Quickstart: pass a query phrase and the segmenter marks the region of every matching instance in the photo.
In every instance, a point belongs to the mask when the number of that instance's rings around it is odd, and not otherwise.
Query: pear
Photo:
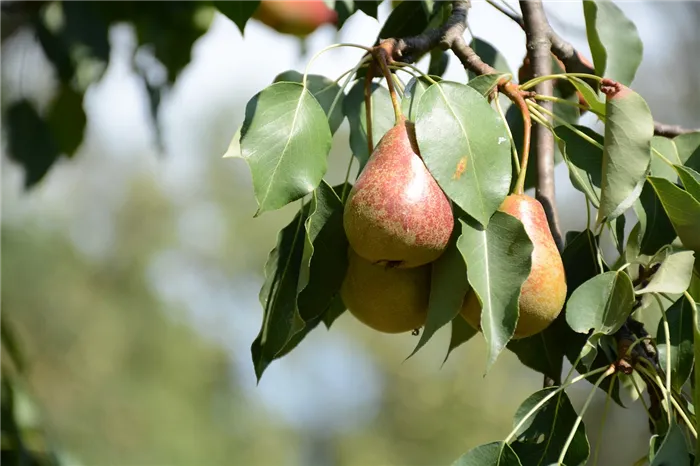
[[[431,269],[429,265],[408,269],[392,268],[381,265],[375,265],[361,257],[349,247],[348,257],[349,261],[347,272],[341,288],[341,297],[349,312],[367,326],[384,333],[396,333],[407,332],[422,327],[426,321],[430,286],[430,273]]]
[[[450,202],[429,172],[419,154],[413,124],[401,117],[396,125],[382,137],[350,192],[344,211],[344,226],[350,245],[362,257],[374,264],[386,264],[394,267],[407,268],[420,266],[436,260],[445,251],[452,232],[454,221]]]
[[[499,210],[518,218],[522,223],[533,245],[531,272],[522,286],[519,301],[519,317],[513,338],[518,339],[539,333],[550,325],[560,313],[566,298],[567,288],[563,263],[549,228],[543,207],[535,198],[522,194],[515,194],[507,196]],[[475,293],[471,290],[464,300],[461,314],[473,328],[480,329],[481,305]]]

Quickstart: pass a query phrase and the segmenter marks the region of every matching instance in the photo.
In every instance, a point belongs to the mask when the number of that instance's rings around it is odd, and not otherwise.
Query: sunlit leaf
[[[462,235],[457,243],[467,265],[469,283],[475,292],[482,306],[481,319],[481,329],[487,342],[487,370],[491,367],[514,333],[518,317],[518,302],[522,285],[530,273],[533,246],[521,222],[513,216],[497,211],[490,220],[488,227],[484,228],[472,221],[459,220],[462,224]]]
[[[619,7],[609,0],[584,0],[583,5],[587,36],[595,68],[596,75],[610,78],[625,85],[630,85],[642,60],[643,46],[636,27],[633,22],[629,20]]]
[[[700,131],[696,131],[689,133],[683,134],[676,136],[673,140],[677,150],[679,158],[682,164],[695,170],[696,171],[700,172]]]
[[[669,328],[670,344],[670,356],[671,366],[667,368],[667,352],[669,348],[667,344],[666,335],[662,321],[659,322],[657,333],[658,358],[661,367],[665,372],[670,370],[672,386],[678,393],[689,377],[693,368],[694,358],[693,333],[693,313],[691,303],[682,295],[666,312]]]
[[[241,153],[251,170],[255,195],[259,206],[256,216],[268,211],[278,209],[308,194],[317,187],[326,171],[327,159],[331,146],[331,133],[322,108],[310,92],[299,84],[282,82],[273,84],[254,96],[247,104],[245,120],[241,132]]]
[[[683,164],[679,157],[678,151],[676,146],[672,139],[660,136],[654,136],[652,140],[652,157],[650,169],[651,176],[662,177],[667,179],[672,182],[676,182],[678,176],[675,170],[670,166],[668,162],[675,164]],[[666,160],[662,159],[663,156]]]
[[[628,88],[623,88],[615,94],[606,98],[606,118],[601,189],[601,200],[597,220],[598,225],[607,220],[611,220],[625,212],[640,195],[651,159],[651,140],[653,136],[654,124],[648,105],[640,95]]]
[[[620,328],[631,311],[634,300],[634,292],[631,281],[626,273],[622,272],[611,271],[596,276],[590,279],[573,292],[566,306],[566,320],[570,327],[578,333],[587,333],[591,330],[595,333],[611,334]]]
[[[504,200],[509,190],[511,174],[510,144],[505,124],[481,94],[466,85],[445,81],[431,85],[419,101],[416,123],[416,135],[422,158],[433,176],[448,196],[469,215],[475,218],[483,225],[487,224],[491,216]]]
[[[556,464],[559,456],[565,444],[577,418],[577,414],[565,392],[561,392],[549,399],[525,420],[511,446],[522,462],[527,465],[544,464]],[[577,427],[572,441],[564,458],[564,465],[577,466],[585,464],[588,458],[590,449],[583,421]],[[531,395],[519,406],[513,421],[514,427],[520,424],[528,414],[547,398],[556,388],[552,387],[540,390]]]
[[[350,127],[350,148],[360,164],[360,168],[364,167],[370,155],[367,140],[366,110],[364,94],[364,82],[358,81],[347,94],[343,104],[343,110],[348,119]],[[381,138],[395,123],[395,117],[388,90],[373,82],[371,90],[371,109],[372,143],[375,148]]]
[[[242,127],[238,127],[238,128],[234,134],[227,150],[222,157],[225,158],[242,158],[241,147],[240,148],[241,130]]]
[[[481,75],[469,80],[467,85],[471,87],[477,91],[482,95],[486,97],[495,89],[499,81],[504,77],[508,75],[504,74],[489,74],[487,75]]]
[[[402,111],[408,120],[415,121],[417,107],[420,99],[427,89],[429,85],[422,79],[411,78],[411,80],[406,84],[401,102]]]
[[[603,101],[599,100],[598,93],[587,83],[581,79],[576,77],[570,77],[569,80],[571,83],[582,96],[592,111],[599,115],[604,116],[606,111],[605,104]]]
[[[695,259],[693,251],[679,251],[669,255],[664,259],[659,268],[654,274],[646,287],[636,291],[638,294],[655,292],[660,293],[681,294],[689,287]]]
[[[331,133],[335,133],[344,119],[343,108],[342,104],[345,96],[342,92],[340,86],[330,79],[320,75],[307,75],[307,89],[316,99],[323,109],[328,119],[328,123],[331,129]],[[275,77],[274,82],[288,82],[303,83],[303,74],[293,70],[289,70],[280,74]],[[338,93],[339,96],[333,108],[333,103]],[[333,111],[331,114],[331,107]]]
[[[248,1],[215,1],[214,4],[220,12],[234,22],[242,34],[244,33],[245,26],[247,22],[252,16],[260,4],[260,0],[252,0]]]
[[[684,246],[695,251],[696,254],[700,254],[700,236],[697,231],[700,231],[700,203],[688,193],[667,180],[663,178],[651,177],[648,178],[661,202],[675,230]]]
[[[428,315],[419,341],[409,357],[416,353],[437,331],[457,317],[461,309],[464,298],[469,288],[465,261],[458,248],[456,242],[461,233],[461,224],[456,222],[451,241],[446,250],[436,261],[432,263],[431,285],[428,309]]]
[[[514,450],[508,444],[499,441],[478,446],[463,455],[450,466],[523,466]]]

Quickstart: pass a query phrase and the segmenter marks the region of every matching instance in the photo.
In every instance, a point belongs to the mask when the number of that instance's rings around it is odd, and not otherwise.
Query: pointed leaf
[[[322,320],[325,325],[327,329],[330,329],[335,320],[346,311],[346,307],[342,300],[341,294],[337,294],[334,298],[329,307],[323,315]]]
[[[659,293],[680,294],[687,290],[690,284],[695,259],[693,251],[680,251],[669,255],[665,258],[658,270],[654,274],[646,287],[636,291],[637,294],[650,293],[655,292]]]
[[[303,225],[308,213],[308,203],[279,234],[276,247],[271,251],[265,266],[265,281],[260,292],[260,301],[264,309],[262,327],[251,348],[256,375],[259,380],[267,367],[277,356],[292,335],[303,328],[303,322],[298,315],[296,304],[299,273],[304,251],[304,232]]]
[[[418,343],[409,357],[414,354],[429,341],[436,331],[456,318],[460,311],[466,294],[469,288],[466,266],[464,259],[457,246],[457,239],[461,234],[461,224],[457,223],[453,232],[453,237],[445,252],[432,264],[431,285],[427,319]]]
[[[521,222],[517,219],[503,212],[496,211],[491,219],[486,229],[472,221],[459,220],[462,224],[462,234],[457,243],[467,265],[469,282],[476,294],[482,306],[481,321],[481,329],[488,344],[487,355],[487,370],[492,366],[496,359],[513,335],[518,320],[518,302],[522,285],[530,273],[533,246]]]
[[[630,85],[642,60],[643,46],[636,27],[611,0],[584,0],[583,5],[587,36],[593,59],[596,75],[610,78],[625,85]]]
[[[364,99],[364,85],[363,81],[358,81],[350,90],[343,103],[343,110],[348,119],[350,126],[350,149],[359,162],[361,170],[371,155],[368,149],[366,127],[366,109]],[[373,83],[371,96],[372,132],[372,141],[375,148],[383,135],[395,125],[395,118],[388,90],[377,83]]]
[[[451,321],[451,337],[449,347],[443,363],[444,364],[453,350],[469,340],[479,332],[469,325],[464,318],[458,316]]]
[[[444,82],[431,85],[419,101],[415,129],[421,155],[427,167],[446,194],[464,211],[484,225],[504,200],[509,190],[511,174],[510,144],[505,124],[483,96],[470,87],[458,83]]]
[[[671,243],[676,236],[677,236],[669,219],[658,197],[649,181],[646,181],[643,188],[639,199],[634,205],[634,209],[640,224],[640,232],[641,236],[639,244],[641,254],[646,255],[653,255],[663,246]]]
[[[241,148],[240,145],[241,131],[242,127],[238,127],[231,141],[227,150],[222,157],[225,158],[242,158]]]
[[[569,77],[569,81],[576,89],[579,92],[593,112],[598,114],[604,116],[606,111],[605,103],[598,98],[598,94],[588,83],[577,77]]]
[[[242,34],[244,33],[245,26],[247,22],[252,16],[260,4],[260,0],[248,0],[244,1],[215,1],[214,4],[220,12],[234,22]]]
[[[695,251],[696,254],[700,254],[700,235],[697,234],[700,229],[700,202],[694,199],[690,194],[663,178],[650,177],[648,178],[661,202],[675,230],[684,246]]]
[[[322,108],[310,92],[297,83],[275,83],[254,96],[247,105],[245,119],[241,132],[241,152],[250,167],[256,199],[259,206],[256,216],[266,211],[278,209],[308,194],[318,186],[327,169],[327,159],[331,146],[331,133]]]
[[[679,158],[681,160],[682,164],[695,170],[696,171],[700,172],[700,131],[690,133],[682,134],[674,138],[673,141],[677,149]]]
[[[311,93],[321,106],[326,114],[331,133],[335,133],[342,122],[344,118],[342,107],[344,94],[338,84],[326,77],[319,75],[307,75],[307,89]],[[303,74],[293,70],[289,70],[280,74],[275,77],[274,82],[286,82],[303,83]],[[336,95],[340,95],[339,96],[336,102]],[[335,106],[332,105],[335,100]]]
[[[564,314],[560,313],[553,323],[543,331],[529,337],[511,340],[506,347],[515,354],[522,364],[553,379],[556,385],[560,384],[564,357],[566,353],[566,346],[571,343],[571,336],[579,337],[580,335],[572,331],[567,325]]]
[[[545,465],[556,464],[559,456],[577,419],[577,415],[565,391],[551,397],[556,388],[550,387],[535,392],[522,403],[516,412],[513,423],[515,428],[533,409],[543,402],[542,406],[538,407],[534,415],[530,415],[519,430],[516,439],[510,445],[523,463],[529,465],[541,464]],[[564,463],[568,466],[577,466],[585,464],[588,458],[590,449],[583,421],[577,427],[572,441],[564,458]]]
[[[574,187],[583,193],[597,209],[600,204],[600,191],[602,175],[603,150],[583,139],[568,127],[561,125],[554,130],[559,140],[559,147],[569,169],[569,176]],[[598,142],[602,145],[604,141],[602,136],[589,128],[581,126],[574,126],[579,130]]]
[[[631,311],[634,300],[634,292],[631,281],[626,273],[611,271],[596,276],[586,282],[574,291],[566,305],[566,321],[574,331],[581,333],[587,333],[592,329],[594,333],[612,334],[620,328]]]
[[[674,166],[680,179],[685,189],[695,200],[700,201],[700,173],[699,173],[691,168],[677,165]]]
[[[679,392],[690,376],[694,362],[693,329],[693,313],[692,308],[688,300],[683,295],[665,312],[669,324],[670,346],[668,346],[662,320],[660,321],[657,331],[657,339],[658,357],[661,368],[665,371],[671,370],[671,380],[673,388]],[[667,351],[670,351],[671,367],[667,368]]]
[[[451,465],[454,466],[523,466],[513,449],[508,444],[499,441],[478,446],[463,455]]]
[[[305,260],[302,264],[299,288],[298,309],[300,317],[307,322],[320,316],[330,305],[335,296],[339,291],[347,269],[348,263],[347,252],[348,244],[343,225],[343,205],[333,189],[323,180],[318,189],[314,191],[311,202],[310,213],[305,222],[306,239],[305,250]]]
[[[611,220],[625,212],[640,195],[651,158],[651,140],[653,136],[654,125],[649,108],[641,96],[628,88],[622,87],[618,89],[611,86],[615,90],[609,90],[606,100],[606,111],[605,142],[603,154],[602,184],[600,209],[598,213],[597,222],[599,224],[606,220]]]

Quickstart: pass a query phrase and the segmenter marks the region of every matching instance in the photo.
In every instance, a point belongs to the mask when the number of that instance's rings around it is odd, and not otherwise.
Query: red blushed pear
[[[550,325],[560,313],[566,298],[567,288],[563,263],[549,228],[543,207],[535,198],[522,194],[512,194],[507,197],[499,210],[520,219],[533,245],[531,272],[522,286],[519,302],[519,317],[513,339],[530,336],[542,331]],[[470,292],[465,299],[461,314],[474,328],[480,328],[481,306],[474,292]]]
[[[421,266],[437,259],[445,251],[452,232],[454,221],[450,202],[429,172],[419,154],[413,124],[397,114],[397,124],[382,137],[350,192],[344,211],[344,226],[350,245],[361,257],[374,264],[382,264],[392,267],[408,268]]]
[[[320,26],[324,24],[337,24],[337,14],[335,10],[329,8],[323,0],[262,0],[253,17],[281,33],[304,37],[315,31]]]

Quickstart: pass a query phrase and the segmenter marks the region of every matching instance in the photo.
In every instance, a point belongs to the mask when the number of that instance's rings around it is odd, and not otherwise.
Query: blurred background
[[[128,23],[114,25],[109,32],[109,64],[100,80],[87,88],[84,101],[87,124],[82,144],[72,158],[62,158],[37,185],[25,191],[23,169],[8,158],[7,139],[3,137],[2,180],[2,283],[3,365],[17,366],[7,358],[6,347],[13,344],[22,356],[22,371],[13,370],[13,413],[34,449],[46,443],[64,465],[433,465],[448,464],[475,445],[504,438],[511,429],[515,408],[542,384],[542,376],[524,367],[507,351],[485,377],[484,341],[479,335],[455,351],[441,367],[449,340],[449,328],[442,329],[418,354],[406,361],[419,337],[377,334],[345,313],[329,331],[319,326],[292,353],[273,363],[256,384],[249,348],[261,325],[262,309],[258,299],[263,265],[280,229],[294,216],[296,205],[252,219],[256,207],[249,171],[242,159],[221,159],[242,120],[246,101],[288,68],[302,71],[313,53],[336,41],[372,45],[389,11],[388,1],[380,4],[378,21],[358,11],[338,32],[326,24],[303,41],[251,19],[243,37],[234,23],[211,8],[203,8],[196,18],[207,30],[194,44],[190,62],[162,98],[156,127],[151,117],[149,91],[133,67],[134,53],[154,80],[165,72],[145,47],[138,47],[134,27]],[[637,26],[644,45],[644,59],[633,87],[647,99],[657,121],[700,127],[699,2],[652,2],[617,2]],[[2,43],[2,104],[4,108],[23,97],[45,108],[56,93],[56,76],[31,30],[18,29]],[[646,417],[639,401],[624,410],[612,404],[604,427],[600,427],[605,398],[601,392],[584,419],[593,449],[603,428],[599,465],[628,465],[645,455],[649,444]],[[474,35],[490,42],[503,53],[515,74],[525,53],[523,32],[483,1],[473,1],[469,22]],[[546,2],[553,27],[588,56],[581,2]],[[571,188],[565,166],[557,167],[557,199],[564,231],[586,228],[583,196]],[[362,51],[342,48],[322,55],[310,70],[334,79],[358,60]],[[349,155],[347,121],[335,135],[327,180],[341,183]],[[573,405],[579,410],[591,387],[587,382],[569,390]],[[464,70],[452,59],[445,78],[465,81]],[[178,2],[166,2],[157,8],[167,9]]]

